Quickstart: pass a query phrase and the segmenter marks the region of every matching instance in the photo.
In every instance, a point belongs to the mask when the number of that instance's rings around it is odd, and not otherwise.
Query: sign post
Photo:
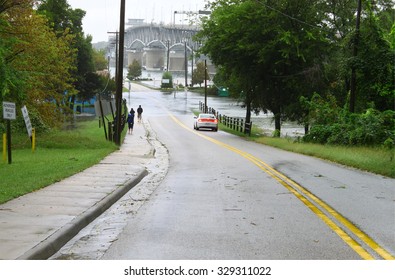
[[[30,138],[32,138],[32,127],[28,112],[27,108],[25,107],[27,106],[23,106],[21,109],[24,119],[27,131]]]
[[[32,128],[32,139],[31,137],[32,143],[32,151],[34,154],[35,150],[36,142],[36,137],[35,128]]]
[[[8,157],[8,164],[10,164],[12,163],[12,159],[11,142],[11,123],[9,119],[7,121],[7,141]]]
[[[8,163],[11,164],[12,162],[11,143],[11,120],[15,120],[16,118],[16,112],[15,107],[16,109],[15,103],[7,102],[3,102],[3,118],[7,120],[7,136],[8,156]]]
[[[7,156],[6,152],[7,148],[7,134],[5,133],[3,133],[3,161],[6,162],[7,160]]]

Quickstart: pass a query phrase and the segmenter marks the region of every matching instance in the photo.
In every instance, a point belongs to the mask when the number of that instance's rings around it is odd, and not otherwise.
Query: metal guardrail
[[[219,121],[221,123],[227,127],[233,130],[247,134],[251,137],[252,123],[253,122],[246,123],[244,118],[236,117],[232,117],[220,114],[218,111],[213,108],[205,106],[204,102],[199,101],[199,107],[200,111],[204,112],[207,111],[207,112],[215,115]]]

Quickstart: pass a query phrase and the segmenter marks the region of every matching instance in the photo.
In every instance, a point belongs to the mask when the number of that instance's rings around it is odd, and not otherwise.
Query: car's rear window
[[[199,118],[210,118],[215,119],[216,117],[214,115],[210,114],[201,114],[200,113]]]

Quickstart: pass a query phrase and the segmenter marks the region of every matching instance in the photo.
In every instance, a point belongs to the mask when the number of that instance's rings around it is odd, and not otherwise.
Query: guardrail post
[[[252,124],[252,122],[248,123],[245,123],[245,134],[249,134],[247,135],[251,136]]]

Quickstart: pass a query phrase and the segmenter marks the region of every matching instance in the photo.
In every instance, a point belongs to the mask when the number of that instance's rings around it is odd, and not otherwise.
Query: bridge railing
[[[220,114],[218,111],[213,108],[209,107],[206,107],[205,103],[200,101],[199,102],[199,110],[203,112],[207,111],[207,112],[215,115],[219,121],[221,123],[227,127],[235,131],[241,132],[247,134],[251,137],[252,123],[253,122],[246,123],[244,118],[236,117],[232,117]],[[207,110],[204,109],[207,108]]]

